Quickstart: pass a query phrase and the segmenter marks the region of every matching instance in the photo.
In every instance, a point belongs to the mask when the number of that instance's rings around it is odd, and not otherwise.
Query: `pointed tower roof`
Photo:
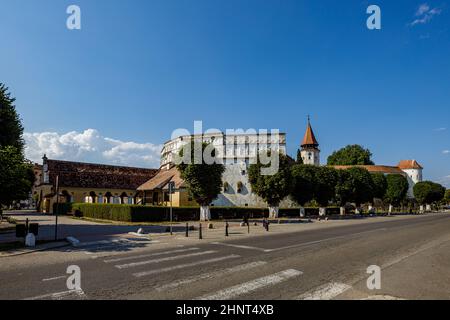
[[[303,147],[307,146],[311,146],[318,147],[319,145],[319,144],[315,136],[312,128],[310,123],[310,119],[308,116],[308,124],[301,146]]]

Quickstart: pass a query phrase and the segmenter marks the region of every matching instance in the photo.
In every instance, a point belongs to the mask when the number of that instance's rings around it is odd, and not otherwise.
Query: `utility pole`
[[[173,235],[173,212],[172,195],[174,194],[175,190],[175,182],[169,182],[168,188],[169,187],[170,205],[170,234]]]
[[[58,239],[58,221],[59,203],[59,176],[56,176],[56,200],[55,217],[55,241],[59,240]]]

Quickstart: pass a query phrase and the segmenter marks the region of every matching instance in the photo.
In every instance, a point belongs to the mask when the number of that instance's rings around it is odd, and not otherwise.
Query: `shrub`
[[[53,206],[53,213],[57,213],[60,215],[66,215],[71,212],[72,212],[72,203],[54,203]]]
[[[164,207],[129,205],[109,204],[72,204],[72,211],[75,216],[104,220],[108,220],[124,222],[161,222],[170,220],[170,207]],[[269,210],[265,208],[237,207],[211,207],[211,215],[213,220],[221,220],[242,219],[245,217],[252,219],[267,218],[269,215]],[[196,207],[175,207],[173,210],[173,221],[192,221],[199,220],[199,209]],[[280,217],[299,217],[299,208],[280,209],[279,213]],[[305,208],[307,216],[318,215],[318,208]],[[327,214],[339,214],[339,208],[329,208]]]

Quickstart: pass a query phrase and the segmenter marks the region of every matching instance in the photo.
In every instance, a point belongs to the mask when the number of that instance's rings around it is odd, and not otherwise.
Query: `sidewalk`
[[[33,248],[21,248],[5,251],[0,251],[0,258],[7,257],[17,256],[41,251],[65,247],[70,245],[68,242],[64,241],[60,241],[58,242],[54,242],[42,244],[37,246]]]

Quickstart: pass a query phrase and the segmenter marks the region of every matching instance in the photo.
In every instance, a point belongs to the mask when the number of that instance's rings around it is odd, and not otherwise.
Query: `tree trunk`
[[[300,207],[300,218],[304,218],[306,216],[305,212],[305,208],[304,207]]]
[[[270,206],[269,209],[269,217],[273,219],[275,219],[279,217],[279,207],[277,206]]]
[[[211,215],[209,206],[201,206],[200,209],[200,220],[203,221],[207,221],[211,220]]]
[[[319,216],[322,217],[326,216],[326,207],[320,207],[319,210]]]

